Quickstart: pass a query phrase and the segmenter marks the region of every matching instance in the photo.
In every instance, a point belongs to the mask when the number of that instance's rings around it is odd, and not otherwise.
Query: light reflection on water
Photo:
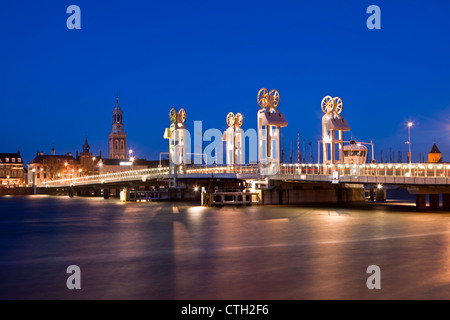
[[[206,208],[182,203],[155,202],[149,203],[120,203],[117,199],[30,196],[0,198],[0,298],[17,299],[285,299],[447,299],[450,295],[450,214],[445,212],[419,211],[402,203],[374,204],[369,206],[329,207],[320,206],[287,207],[283,206]],[[66,267],[72,264],[79,265],[82,271],[82,291],[76,292],[66,289]],[[380,265],[382,272],[382,289],[374,292],[366,288],[366,268],[373,264]]]

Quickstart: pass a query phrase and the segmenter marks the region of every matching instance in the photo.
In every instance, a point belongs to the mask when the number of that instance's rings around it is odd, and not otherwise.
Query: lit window
[[[15,163],[13,162],[15,162],[15,158],[11,158],[11,162]]]
[[[9,162],[9,158],[5,158],[5,162]]]

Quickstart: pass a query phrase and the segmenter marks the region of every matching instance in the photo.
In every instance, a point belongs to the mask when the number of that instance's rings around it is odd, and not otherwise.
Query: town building
[[[98,166],[102,158],[101,151],[99,156],[94,156],[90,151],[90,146],[86,137],[84,145],[83,144],[82,148],[83,151],[78,155],[78,150],[76,154],[76,159],[79,166],[79,171],[81,175],[79,176],[98,174],[99,170]]]
[[[37,152],[36,156],[28,165],[28,181],[29,185],[38,184],[48,181],[59,179],[67,179],[81,175],[78,170],[79,166],[76,160],[72,155],[72,153],[68,153],[64,155],[56,155],[54,147],[51,154],[44,154],[44,152]]]
[[[436,145],[436,143],[434,143],[429,153],[428,154],[428,162],[431,163],[438,163],[442,162],[442,154]]]
[[[9,188],[16,187],[22,187],[26,186],[25,171],[24,164],[21,156],[19,151],[16,153],[0,153],[0,187],[5,187]]]

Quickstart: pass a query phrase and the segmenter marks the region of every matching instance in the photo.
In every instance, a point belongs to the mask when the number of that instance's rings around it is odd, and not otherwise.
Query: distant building
[[[429,153],[428,154],[428,162],[431,163],[438,163],[442,162],[442,154],[438,148],[435,143],[434,143]]]
[[[123,159],[121,160],[127,159],[127,150],[126,146],[127,134],[124,132],[122,111],[119,105],[119,99],[117,98],[116,102],[116,106],[113,111],[113,115],[112,130],[109,136],[109,158],[112,159]]]
[[[87,175],[99,174],[99,161],[101,161],[101,152],[99,156],[94,156],[90,151],[90,147],[86,136],[85,141],[82,147],[82,151],[79,155],[76,151],[76,157],[73,157],[72,153],[70,152],[64,155],[56,155],[54,147],[51,154],[45,154],[42,152],[38,152],[35,157],[28,165],[28,181],[31,186],[33,181],[37,184],[41,184],[42,182],[60,179],[68,179],[80,177]]]
[[[76,159],[78,163],[80,176],[89,175],[93,175],[95,172],[95,166],[98,162],[101,156],[95,157],[90,151],[90,146],[86,136],[85,142],[82,148],[83,151],[81,152],[79,156],[78,155],[78,150],[77,153]]]
[[[25,172],[23,161],[19,151],[16,153],[0,153],[0,187],[22,187],[26,185]]]
[[[60,179],[67,179],[79,176],[79,171],[78,173],[79,166],[76,160],[72,155],[72,153],[68,153],[65,155],[55,155],[55,150],[53,147],[51,156],[42,152],[38,152],[35,157],[28,165],[28,181],[31,186],[33,183],[40,184],[43,182]]]

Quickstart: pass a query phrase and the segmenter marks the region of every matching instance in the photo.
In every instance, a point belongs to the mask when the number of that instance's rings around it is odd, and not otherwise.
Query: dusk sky
[[[58,155],[81,150],[86,132],[93,152],[108,157],[108,140],[117,90],[120,99],[128,145],[138,158],[159,159],[159,152],[167,152],[167,140],[163,139],[164,128],[170,125],[169,110],[173,107],[186,109],[188,130],[195,121],[203,121],[203,129],[214,128],[225,130],[227,112],[241,112],[244,116],[243,129],[256,128],[257,93],[260,88],[277,89],[281,96],[279,108],[290,124],[282,130],[286,154],[289,158],[290,140],[296,147],[298,131],[301,140],[312,141],[314,156],[317,157],[317,140],[321,139],[321,100],[325,95],[338,96],[343,100],[343,116],[353,130],[344,137],[368,142],[373,138],[375,145],[375,157],[379,162],[380,150],[402,151],[406,162],[408,133],[407,122],[412,121],[411,137],[414,162],[419,160],[419,152],[428,153],[435,140],[443,155],[443,161],[450,161],[450,2],[446,0],[412,1],[388,0],[324,1],[77,1],[9,1],[2,4],[0,22],[1,43],[0,62],[2,76],[0,82],[0,103],[2,118],[0,152],[15,152],[19,148],[27,164],[39,150],[50,154],[53,142]],[[70,30],[66,27],[67,7],[73,4],[81,7],[81,30]],[[378,5],[381,10],[381,30],[369,30],[366,25],[368,5]]]

